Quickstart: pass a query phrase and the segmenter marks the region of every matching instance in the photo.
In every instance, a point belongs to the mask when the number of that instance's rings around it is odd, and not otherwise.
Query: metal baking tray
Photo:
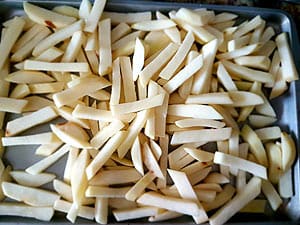
[[[258,214],[238,214],[229,220],[227,224],[300,224],[300,172],[299,143],[300,139],[299,132],[299,106],[297,102],[300,96],[300,81],[291,83],[287,92],[282,96],[273,101],[272,104],[278,116],[278,124],[286,131],[292,134],[297,143],[298,152],[297,159],[293,167],[294,196],[275,213],[268,209],[266,215]],[[238,14],[242,20],[259,15],[278,32],[288,32],[291,46],[294,56],[296,65],[299,72],[300,64],[300,50],[296,27],[291,17],[285,12],[281,10],[247,7],[219,5],[212,5],[188,3],[181,3],[141,1],[135,0],[136,1],[109,0],[106,6],[106,10],[110,11],[123,12],[146,11],[146,10],[166,12],[178,9],[182,7],[189,8],[205,8],[214,10],[217,12],[232,12]],[[36,146],[19,146],[7,148],[4,158],[5,162],[11,164],[14,169],[23,169],[32,164],[41,158],[33,155]],[[0,0],[0,21],[1,23],[10,18],[17,15],[23,15],[22,4],[22,0]],[[0,217],[0,224],[69,224],[63,214],[56,214],[51,222],[41,222],[31,219],[4,216]],[[47,8],[51,8],[58,5],[66,5],[79,6],[80,1],[68,1],[34,0],[29,1]],[[56,173],[59,178],[63,171],[63,167],[66,155],[52,167],[47,170]],[[177,219],[165,222],[161,224],[194,224],[193,220],[188,217],[182,217]],[[148,224],[146,220],[135,220],[137,221],[122,222],[117,224]],[[81,219],[77,219],[76,224],[94,224],[94,222]],[[28,134],[38,131],[46,131],[45,126],[40,126],[28,132]],[[110,224],[116,224],[115,220],[111,217]]]

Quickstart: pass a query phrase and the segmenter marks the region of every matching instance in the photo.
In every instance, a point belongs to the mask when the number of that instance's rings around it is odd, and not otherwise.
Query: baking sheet
[[[212,9],[218,12],[225,12],[223,11],[233,12],[240,15],[242,19],[252,18],[257,15],[259,15],[268,22],[267,23],[275,28],[276,32],[288,32],[297,67],[300,68],[300,50],[295,25],[290,16],[283,11],[279,10],[245,7],[197,4],[136,1],[107,1],[106,10],[120,12],[144,11],[146,10],[166,12],[171,10],[175,10],[181,7],[192,8],[203,8]],[[293,176],[295,196],[279,210],[278,214],[274,214],[269,210],[266,215],[254,214],[240,214],[233,217],[228,224],[245,224],[245,222],[251,222],[251,224],[299,224],[296,222],[300,217],[300,187],[299,183],[300,173],[299,153],[298,151],[297,160],[293,168]],[[297,146],[299,152],[299,122],[298,120],[299,108],[297,104],[297,99],[299,99],[299,82],[295,82],[290,85],[289,90],[282,96],[273,101],[272,104],[279,118],[278,124],[286,131],[292,134],[297,142]],[[35,150],[36,146],[15,146],[7,148],[5,156],[5,160],[16,169],[24,169],[42,158],[37,156],[32,157]],[[23,15],[22,6],[22,1],[0,1],[0,21],[1,23],[15,15]],[[31,219],[12,217],[0,217],[0,224],[58,224],[69,223],[63,214],[59,214],[50,222],[41,222]],[[59,5],[70,5],[79,6],[80,1],[30,1],[39,5],[50,8]],[[162,224],[194,224],[191,218],[187,217],[183,217],[172,221],[165,222]],[[47,171],[63,174],[63,167],[66,156]],[[122,222],[117,224],[145,224],[147,220],[138,221]],[[27,133],[46,131],[45,126],[40,126]],[[93,224],[94,222],[78,219],[75,224]]]

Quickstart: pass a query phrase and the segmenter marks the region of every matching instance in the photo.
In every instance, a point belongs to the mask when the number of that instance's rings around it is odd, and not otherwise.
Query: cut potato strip
[[[24,109],[28,102],[27,100],[17,99],[10,98],[4,97],[0,97],[0,111],[5,112],[18,113],[22,113],[23,109]]]
[[[89,72],[89,65],[86,63],[78,63],[80,62],[72,63],[60,63],[46,62],[31,60],[26,60],[24,65],[24,69],[27,70],[40,70],[49,71],[68,72]]]
[[[142,175],[144,175],[143,161],[142,158],[142,150],[139,136],[137,136],[134,141],[132,145],[131,152],[131,156],[133,164],[136,170]]]
[[[245,66],[258,69],[265,70],[265,71],[269,70],[271,63],[270,59],[266,56],[240,56],[242,57],[235,58],[234,61],[237,64],[243,66]]]
[[[276,211],[280,206],[283,202],[283,201],[280,197],[273,185],[268,181],[266,180],[262,180],[262,187],[261,185],[262,191],[266,197],[273,210]]]
[[[227,90],[228,91],[237,91],[237,88],[231,77],[228,73],[223,64],[221,63],[223,62],[219,62],[217,72],[217,76],[220,81]]]
[[[33,175],[40,173],[49,167],[53,164],[65,154],[69,151],[70,147],[71,146],[65,145],[58,150],[54,153],[32,165],[25,170],[27,172]]]
[[[215,24],[228,21],[236,19],[238,16],[238,15],[231,13],[227,12],[223,12],[221,13],[220,13],[216,15],[215,16],[212,22],[214,24]]]
[[[69,43],[61,60],[61,62],[73,62],[78,54],[81,47],[85,41],[85,37],[83,32],[81,31],[76,31],[72,36],[72,37]]]
[[[263,22],[262,18],[259,16],[257,16],[255,17],[248,22],[247,22],[240,26],[239,27],[234,33],[233,36],[233,38],[237,38],[251,31],[260,26]]]
[[[268,166],[268,161],[264,147],[261,141],[257,135],[248,125],[244,125],[241,131],[241,135],[245,142],[246,141],[250,146],[250,150],[254,155],[257,159],[260,164],[264,166]]]
[[[205,105],[196,105],[192,104],[188,105],[180,104],[177,104],[173,105],[169,105],[168,110],[168,115],[177,116],[187,117],[191,117],[201,119],[223,119],[223,118],[213,107]]]
[[[174,219],[182,216],[183,214],[172,211],[167,211],[166,209],[166,211],[159,213],[154,216],[149,217],[149,222],[158,222],[167,220],[172,219]]]
[[[53,192],[48,191],[41,189],[30,187],[28,187],[8,182],[2,182],[2,187],[3,191],[6,196],[16,200],[24,202],[29,205],[34,206],[42,207],[49,206],[53,206],[55,201],[59,199],[59,195]]]
[[[206,222],[208,219],[208,217],[201,204],[198,199],[197,195],[194,190],[188,178],[184,172],[181,172],[173,170],[168,169],[168,172],[172,179],[180,195],[183,199],[185,199],[193,201],[198,205],[199,211],[198,215],[197,216],[193,216],[193,218],[197,224],[200,223]]]
[[[197,130],[185,131],[174,132],[174,133],[171,140],[171,145],[174,145],[188,143],[192,143],[202,141],[206,141],[211,142],[225,140],[229,139],[231,135],[232,129],[232,128],[227,127],[229,128],[208,129]]]
[[[130,189],[130,187],[113,188],[109,187],[93,186],[89,186],[86,191],[86,196],[88,197],[92,197],[115,198],[124,198],[126,194]]]
[[[163,19],[159,20],[153,20],[143,21],[136,23],[132,24],[131,27],[132,29],[146,31],[153,31],[162,30],[174,27],[176,26],[176,23],[169,19]]]
[[[160,73],[159,76],[160,77],[164,79],[168,80],[174,75],[176,71],[187,55],[194,41],[194,38],[192,33],[190,31],[186,36],[182,43],[178,49],[176,53],[173,57]]]
[[[65,27],[50,35],[39,43],[34,49],[32,53],[34,57],[35,56],[36,57],[42,53],[46,50],[52,47],[53,47],[60,42],[72,36],[74,32],[82,30],[83,25],[83,21],[81,20],[78,21],[73,23],[72,25]]]
[[[267,172],[266,167],[260,165],[241,158],[220,152],[216,152],[214,156],[214,163],[232,167],[238,169],[245,171],[246,171],[264,179],[267,179]]]
[[[184,150],[190,155],[197,160],[201,162],[205,162],[212,161],[214,158],[214,154],[206,151],[204,151],[200,149],[193,148],[187,147],[185,147]]]
[[[106,141],[112,136],[124,127],[124,125],[121,121],[117,120],[114,120],[114,121],[95,134],[93,138],[92,138],[90,142],[92,146],[96,149],[97,149],[101,148]]]
[[[179,120],[175,121],[176,126],[180,127],[181,128],[196,127],[200,126],[201,127],[220,128],[221,128],[225,126],[225,123],[223,122],[218,121],[210,119],[181,119],[183,120]]]
[[[167,47],[160,52],[149,64],[145,66],[143,70],[141,71],[139,76],[141,80],[142,85],[145,86],[146,86],[152,77],[168,62],[175,53],[176,51],[178,52],[179,51],[178,47],[176,44],[172,43],[169,43]],[[166,67],[163,68],[167,68],[167,65]],[[174,55],[173,59],[175,57]],[[170,60],[169,64],[171,62]]]
[[[282,132],[281,135],[281,141],[282,159],[282,168],[284,172],[288,171],[291,167],[295,159],[296,155],[296,147],[294,141],[291,137],[291,136],[286,133],[287,132]]]
[[[150,147],[146,141],[143,145],[142,151],[143,157],[143,162],[148,169],[148,170],[153,172],[154,173],[156,177],[158,177],[162,179],[166,179],[163,174],[157,161]]]
[[[63,143],[64,142],[58,142],[54,144],[45,144],[41,145],[36,149],[35,154],[37,155],[44,156],[48,156],[55,152]]]
[[[258,95],[250,92],[242,91],[230,91],[228,93],[233,102],[231,106],[236,107],[244,107],[248,106],[259,105],[264,103],[264,100]]]
[[[90,185],[109,186],[107,185],[123,184],[130,183],[139,181],[142,177],[134,168],[127,168],[129,169],[113,170],[100,170],[89,182]]]
[[[54,119],[58,116],[56,112],[53,108],[48,106],[37,111],[32,113],[32,114],[21,117],[11,121],[7,123],[6,131],[5,135],[8,136],[13,136],[22,132],[30,128],[50,121]]]
[[[229,104],[234,104],[233,100],[231,98],[229,93],[225,92],[221,92],[219,93],[211,93],[196,95],[189,95],[186,100],[185,103],[188,104],[220,104],[224,105]]]
[[[150,11],[141,12],[129,13],[111,12],[106,11],[102,13],[102,18],[111,18],[112,23],[113,25],[118,24],[122,22],[129,24],[138,23],[136,22],[145,21],[151,20],[151,18],[152,16]]]
[[[292,178],[292,170],[290,169],[283,174],[279,181],[278,190],[282,198],[292,198],[290,197],[294,196],[294,192]]]
[[[144,64],[144,62],[146,54],[146,50],[144,45],[142,41],[138,38],[136,38],[134,54],[133,53],[132,64],[133,81],[137,81],[139,75],[143,68]]]
[[[260,48],[262,46],[259,44],[253,44],[235,50],[224,53],[222,53],[218,55],[216,55],[216,58],[220,60],[227,60],[240,57],[243,56],[248,55],[254,52]]]
[[[9,82],[21,84],[24,83],[30,84],[35,83],[45,83],[55,81],[52,77],[42,72],[33,71],[29,71],[21,70],[22,71],[17,71],[9,74],[9,75],[4,79]]]
[[[45,132],[47,133],[43,133],[31,135],[22,136],[12,137],[4,137],[2,138],[2,142],[3,146],[7,146],[26,145],[31,145],[50,144],[61,143],[57,137],[51,132]]]
[[[54,210],[53,207],[37,207],[29,206],[23,203],[7,202],[1,202],[0,205],[0,215],[11,216],[16,216],[33,218],[44,221],[50,221],[54,214]]]
[[[65,83],[63,82],[54,82],[50,83],[42,83],[32,84],[28,85],[29,89],[31,94],[41,94],[54,93],[62,91],[64,89]]]
[[[133,102],[137,100],[135,88],[133,79],[133,75],[131,65],[131,61],[129,57],[120,57],[120,61],[121,73],[122,76],[124,97],[125,102]]]
[[[97,223],[103,224],[107,224],[108,216],[108,203],[109,199],[107,198],[96,198],[95,209],[95,219]]]
[[[89,180],[99,171],[104,164],[111,156],[114,152],[120,145],[127,136],[128,138],[128,132],[124,131],[120,131],[115,134],[115,135],[111,137],[107,143],[105,144],[101,150],[91,162],[86,169],[87,176]]]
[[[25,22],[22,18],[18,17],[15,17],[12,21],[12,23],[7,27],[5,31],[5,35],[0,35],[3,36],[0,43],[0,51],[2,54],[2,56],[0,60],[0,69],[2,69],[8,57],[13,46],[17,40],[22,31],[25,24]]]
[[[155,207],[148,206],[144,206],[142,207],[127,209],[119,209],[113,210],[113,214],[117,221],[123,221],[125,220],[136,219],[155,215],[159,212],[159,208]]]
[[[210,183],[225,184],[230,182],[230,180],[224,175],[220,173],[214,172],[210,173],[203,181],[205,183]]]
[[[34,175],[27,173],[23,171],[11,171],[10,174],[15,181],[17,181],[18,184],[31,187],[38,187],[50,182],[53,180],[54,180],[55,176],[54,174],[46,173],[42,173]]]
[[[112,68],[112,60],[111,41],[111,37],[110,33],[111,27],[111,21],[110,19],[106,19],[99,22],[99,70],[99,74],[102,76],[107,74],[111,72]],[[99,0],[100,3],[98,4],[103,4],[103,2]],[[88,25],[87,23],[85,30],[86,30]],[[93,8],[91,12],[92,14],[93,12]],[[94,6],[96,6],[95,3]]]
[[[95,209],[91,207],[85,206],[79,206],[78,212],[78,216],[83,218],[90,219],[90,220],[94,219],[94,213]],[[53,208],[57,211],[68,213],[70,210],[72,206],[72,203],[59,199],[55,201]]]
[[[179,44],[181,43],[181,38],[179,30],[178,31],[177,27],[170,27],[172,28],[164,29],[164,32],[174,43]],[[156,11],[156,15],[157,19],[161,20],[163,19],[167,19],[169,18],[158,11]]]
[[[283,71],[282,71],[284,79],[289,82],[296,80],[299,78],[298,73],[296,69],[294,61],[288,42],[288,38],[286,33],[282,33],[276,37],[276,43],[281,61]]]
[[[145,205],[157,207],[166,209],[168,210],[177,212],[194,216],[198,216],[199,214],[199,209],[197,203],[194,202],[190,200],[187,200],[179,198],[170,197],[159,194],[155,192],[147,192],[137,199],[137,203]]]
[[[281,137],[281,131],[280,127],[276,126],[272,126],[274,127],[269,127],[258,129],[255,130],[255,132],[259,138],[259,139],[263,141],[268,140],[277,139]]]
[[[55,104],[59,107],[74,102],[78,99],[88,94],[104,88],[110,85],[110,82],[105,79],[100,77],[94,78],[90,78],[86,77],[88,78],[81,78],[78,84],[70,88],[58,93],[54,94],[53,97]]]
[[[231,217],[237,212],[245,206],[245,205],[258,196],[261,191],[261,179],[257,178],[258,177],[253,177],[247,184],[243,190],[235,195],[235,197],[234,197],[213,215],[210,217],[209,221],[211,225],[214,225],[223,224]]]
[[[131,32],[131,29],[129,25],[125,22],[122,22],[120,23],[114,27],[111,31],[111,42],[113,43]]]
[[[99,0],[95,0],[93,5],[88,16],[86,18],[85,24],[84,31],[89,32],[94,32],[98,24],[98,22],[103,12],[106,1]]]
[[[118,115],[129,113],[136,112],[140,111],[145,110],[159,106],[160,106],[163,104],[164,96],[166,95],[162,94],[159,94],[152,97],[148,97],[148,98],[132,102],[124,103],[116,105],[111,105],[111,107],[113,114]]]
[[[177,17],[183,20],[187,23],[191,25],[200,26],[207,24],[210,19],[212,18],[209,13],[212,11],[204,11],[201,13],[194,11],[190,9],[184,8],[180,8],[176,13],[176,17]]]
[[[77,148],[70,148],[68,155],[67,161],[65,166],[64,173],[63,178],[64,176],[64,181],[68,182],[69,184],[71,180],[71,175],[72,169],[77,158],[79,154],[79,149]]]
[[[155,178],[156,177],[154,173],[153,172],[149,172],[145,175],[133,186],[131,188],[126,194],[125,197],[127,200],[134,201],[141,196],[141,195],[147,187]]]
[[[39,24],[48,26],[54,29],[59,28],[65,27],[70,24],[76,21],[76,18],[69,16],[63,15],[59,13],[42,8],[27,2],[24,2],[23,5],[24,10],[28,17],[33,21]]]
[[[252,69],[242,66],[235,64],[225,60],[222,60],[222,63],[231,74],[242,78],[243,79],[251,81],[258,81],[264,83],[272,82],[274,78],[273,77],[270,73],[264,72],[257,70]]]
[[[163,86],[164,88],[169,94],[173,92],[178,88],[187,80],[191,77],[202,67],[203,63],[202,55],[199,55],[184,67],[181,71],[176,74]]]
[[[241,37],[228,41],[227,45],[228,53],[224,53],[222,53],[226,55],[224,56],[228,56],[229,51],[230,52],[234,52],[239,54],[242,52],[240,51],[235,52],[237,51],[236,50],[247,47],[247,46],[252,39],[250,41],[251,36],[252,35],[248,34]],[[257,44],[258,41],[254,42],[251,44]],[[253,38],[253,35],[252,36]],[[251,48],[250,49],[251,51]]]

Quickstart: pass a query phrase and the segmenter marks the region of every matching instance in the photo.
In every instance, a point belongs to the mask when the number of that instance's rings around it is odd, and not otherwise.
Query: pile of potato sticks
[[[104,12],[105,0],[95,0],[93,5],[87,0],[82,0],[79,9],[69,6],[58,6],[50,10],[24,2],[25,16],[12,18],[3,24],[0,46],[0,125],[2,141],[1,156],[6,146],[27,145],[38,145],[35,154],[45,157],[22,171],[15,170],[0,159],[0,174],[1,192],[0,215],[31,217],[41,220],[50,221],[56,211],[65,212],[68,220],[74,223],[78,217],[94,220],[98,223],[107,224],[110,213],[119,221],[148,217],[148,221],[162,221],[188,215],[198,224],[208,222],[212,225],[223,224],[237,212],[263,212],[268,203],[275,212],[284,200],[293,196],[293,188],[291,167],[296,157],[296,149],[293,139],[276,125],[276,113],[268,101],[286,92],[288,83],[298,79],[286,33],[277,34],[259,15],[240,24],[236,24],[237,15],[228,12],[218,13],[204,9],[193,10],[184,8],[164,14],[157,11],[154,18],[151,12],[122,13]],[[67,154],[64,172],[58,176],[45,170]],[[42,124],[50,127],[48,132],[29,134],[23,132]],[[53,185],[53,191],[42,187],[50,181]],[[51,121],[60,117],[67,121],[55,124]],[[18,116],[5,121],[5,113]],[[16,201],[5,201],[6,197]]]

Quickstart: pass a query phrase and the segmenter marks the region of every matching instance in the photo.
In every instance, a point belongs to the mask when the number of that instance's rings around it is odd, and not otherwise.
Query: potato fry
[[[240,56],[242,57],[235,58],[234,61],[236,64],[249,67],[265,70],[265,71],[269,70],[270,65],[271,63],[270,59],[266,56]]]
[[[3,146],[8,146],[27,145],[34,145],[47,144],[51,144],[60,143],[59,139],[51,132],[47,132],[43,133],[37,134],[23,136],[11,137],[4,137],[2,138],[2,142]]]
[[[62,28],[76,21],[76,18],[60,14],[37,6],[27,2],[24,2],[23,5],[24,10],[28,17],[35,22],[39,24],[48,26],[55,29],[56,28]]]
[[[266,180],[262,180],[262,187],[261,185],[262,191],[266,197],[272,208],[275,212],[278,209],[283,202],[283,201],[280,197],[273,185],[268,181]]]
[[[253,177],[247,184],[245,188],[240,192],[235,195],[236,196],[226,204],[220,209],[212,216],[211,216],[209,220],[210,224],[214,225],[221,224],[225,223],[234,213],[238,211],[242,208],[249,202],[259,195],[261,188],[261,183],[262,183],[261,179],[257,178],[258,177]]]
[[[17,183],[25,186],[34,187],[38,187],[50,182],[55,178],[55,176],[54,174],[46,173],[42,173],[34,175],[27,173],[23,171],[11,171],[10,174],[15,181],[17,181]]]
[[[20,201],[22,201],[29,205],[34,206],[39,206],[43,207],[48,206],[53,206],[54,202],[60,197],[56,193],[37,188],[29,187],[24,186],[8,182],[2,182],[2,188],[5,195],[13,199]]]
[[[224,105],[229,104],[234,104],[233,100],[231,98],[229,93],[223,92],[218,92],[216,93],[211,93],[195,95],[189,95],[186,100],[185,103],[188,104],[220,104]]]
[[[151,216],[153,216],[157,214],[160,208],[148,206],[142,206],[144,207],[140,207],[128,209],[119,209],[113,210],[113,214],[117,221],[123,221],[125,220],[136,219]]]
[[[24,109],[28,102],[27,100],[17,99],[10,98],[4,97],[0,97],[0,111],[5,112],[18,113],[22,113]]]
[[[65,154],[69,151],[70,147],[71,146],[65,145],[64,144],[61,148],[54,153],[39,161],[27,168],[25,171],[33,175],[35,175],[42,172],[43,171],[53,164]]]
[[[292,165],[294,162],[296,155],[296,147],[294,142],[290,135],[289,136],[286,132],[282,132],[281,135],[281,141],[282,159],[282,168],[284,172],[285,172],[290,169]]]
[[[216,152],[214,156],[214,163],[220,164],[249,172],[256,176],[260,177],[264,179],[267,179],[267,172],[266,167],[260,165],[241,158],[234,156],[228,155],[230,154],[225,154],[220,152]]]
[[[131,25],[131,28],[136,30],[149,31],[154,31],[168,29],[176,26],[176,23],[169,19],[163,19],[159,20],[151,20],[138,22]]]
[[[160,178],[162,179],[166,179],[163,174],[157,161],[147,142],[146,141],[143,145],[142,151],[143,157],[143,162],[148,169],[148,170],[153,172],[155,176]]]
[[[65,27],[50,35],[39,43],[34,49],[32,53],[34,57],[39,55],[51,47],[53,47],[60,42],[72,36],[74,32],[81,30],[82,30],[83,25],[83,21],[81,20],[78,21],[73,23],[72,25]]]
[[[33,218],[44,221],[50,221],[54,214],[54,210],[53,207],[37,207],[29,206],[23,203],[7,202],[1,202],[0,205],[0,215],[18,216],[25,217]]]
[[[213,107],[204,105],[200,105],[192,104],[188,105],[180,104],[176,104],[174,105],[169,105],[168,110],[168,115],[177,116],[189,117],[201,119],[223,119],[223,118]]]

